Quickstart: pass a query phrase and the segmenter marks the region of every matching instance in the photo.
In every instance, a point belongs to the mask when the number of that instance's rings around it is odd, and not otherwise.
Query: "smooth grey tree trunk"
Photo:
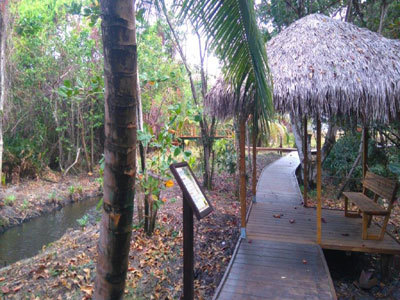
[[[6,43],[7,35],[8,13],[8,4],[6,0],[0,3],[0,187],[2,182],[2,166],[3,160],[2,162],[3,154],[3,130],[4,108],[4,104],[6,99],[7,93],[6,74]]]

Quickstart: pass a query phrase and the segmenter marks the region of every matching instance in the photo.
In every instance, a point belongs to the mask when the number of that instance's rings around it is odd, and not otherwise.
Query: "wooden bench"
[[[363,182],[363,193],[353,192],[344,192],[345,200],[345,217],[360,217],[362,213],[362,239],[380,240],[383,239],[393,206],[396,199],[396,195],[398,187],[398,184],[396,180],[391,180],[377,175],[371,172],[367,172]],[[370,225],[373,216],[385,216],[384,221],[379,235],[368,234],[367,230]],[[358,212],[348,212],[348,203],[349,201],[353,202],[358,208]],[[386,209],[377,203],[379,197],[388,200],[388,206]],[[374,195],[373,200],[366,195],[366,190],[371,191]]]

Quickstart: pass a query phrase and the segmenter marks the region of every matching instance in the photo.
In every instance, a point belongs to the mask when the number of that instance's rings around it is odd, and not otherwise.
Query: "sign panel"
[[[203,218],[212,212],[213,208],[201,188],[194,174],[187,163],[183,162],[184,163],[171,164],[170,168],[174,176],[193,210],[197,218],[199,219]]]

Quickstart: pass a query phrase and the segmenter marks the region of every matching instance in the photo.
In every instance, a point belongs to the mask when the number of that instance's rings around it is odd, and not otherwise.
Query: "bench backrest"
[[[396,198],[397,188],[398,188],[398,184],[397,180],[391,180],[375,174],[371,172],[367,172],[365,177],[363,181],[363,186],[377,195],[390,201],[390,203],[393,203]]]

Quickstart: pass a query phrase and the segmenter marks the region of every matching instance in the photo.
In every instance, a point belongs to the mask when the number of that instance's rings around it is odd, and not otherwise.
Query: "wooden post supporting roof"
[[[241,237],[244,238],[246,237],[246,174],[245,167],[246,169],[245,160],[245,131],[246,123],[245,118],[239,116],[239,196],[241,208]]]
[[[257,166],[256,162],[257,152],[257,132],[256,128],[253,128],[252,140],[253,144],[252,150],[253,162],[252,160],[253,165],[252,170],[252,191],[253,201],[255,202],[256,193],[257,177]]]
[[[304,206],[307,207],[308,203],[307,205],[308,194],[307,196],[308,188],[308,153],[307,144],[308,140],[307,123],[307,118],[305,115],[304,120],[304,127],[303,136],[304,134],[303,143],[303,148],[304,158],[303,162],[304,174],[304,185],[303,196]]]
[[[321,166],[321,121],[319,117],[317,119],[317,243],[321,245],[321,237],[322,233],[321,220],[322,209],[321,196],[321,175],[322,171]]]
[[[362,136],[362,170],[363,178],[365,178],[367,171],[368,149],[368,127],[366,126],[363,127]],[[363,185],[363,193],[365,193],[365,188]]]
[[[364,126],[363,129],[363,138],[362,136],[363,142],[363,159],[362,164],[363,170],[362,168],[363,175],[363,179],[365,176],[367,171],[368,149],[368,127]]]

